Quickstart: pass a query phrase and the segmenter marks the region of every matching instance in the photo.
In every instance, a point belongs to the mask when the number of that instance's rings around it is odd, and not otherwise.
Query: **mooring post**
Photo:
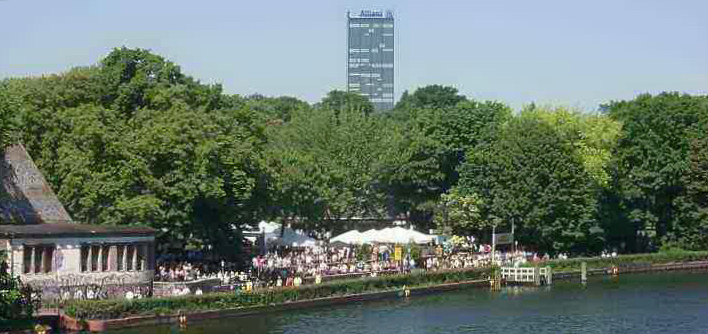
[[[551,285],[552,283],[552,270],[550,266],[547,266],[546,269],[546,283],[547,285]]]
[[[534,283],[536,286],[540,286],[541,284],[541,278],[540,271],[540,267],[534,267]]]
[[[582,283],[586,283],[587,281],[587,266],[586,262],[582,262],[581,265],[581,281]]]

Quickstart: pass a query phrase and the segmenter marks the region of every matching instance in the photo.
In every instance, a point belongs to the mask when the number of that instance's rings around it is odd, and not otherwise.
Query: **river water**
[[[589,333],[708,333],[708,273],[673,273],[623,275],[618,278],[593,278],[584,286],[578,282],[558,281],[551,287],[531,288],[510,287],[494,292],[485,289],[473,288],[405,299],[355,303],[244,317],[190,323],[185,331],[173,326],[139,328],[120,332],[137,334],[158,333],[238,333],[249,334],[272,333],[319,333],[328,334],[353,333]]]

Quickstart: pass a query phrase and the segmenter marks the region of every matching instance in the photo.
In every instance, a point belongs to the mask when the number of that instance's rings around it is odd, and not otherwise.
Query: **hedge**
[[[553,268],[554,272],[577,271],[581,269],[581,263],[586,262],[588,269],[598,269],[607,268],[615,266],[624,267],[641,265],[664,264],[676,262],[684,262],[708,260],[708,251],[694,251],[673,250],[655,253],[622,255],[612,258],[603,258],[599,257],[585,258],[575,258],[563,260],[552,260],[545,263]]]
[[[263,290],[252,293],[239,292],[206,294],[199,296],[194,295],[175,297],[149,298],[133,300],[116,299],[112,300],[78,300],[68,301],[64,306],[66,314],[77,319],[115,319],[140,315],[173,315],[181,312],[186,313],[201,311],[240,308],[271,305],[295,301],[308,300],[327,297],[334,297],[371,292],[389,291],[402,288],[403,286],[416,287],[486,278],[490,275],[490,269],[474,269],[412,274],[404,274],[327,282],[320,285],[309,285],[296,288],[282,288]]]

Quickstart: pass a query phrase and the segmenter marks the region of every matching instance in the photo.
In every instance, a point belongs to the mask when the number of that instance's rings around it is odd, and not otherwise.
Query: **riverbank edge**
[[[690,270],[708,270],[708,260],[701,260],[703,261],[676,262],[638,266],[617,266],[617,272],[615,275],[612,271],[613,267],[587,269],[587,276],[597,276],[604,275],[608,276],[626,274],[667,271]],[[557,280],[569,280],[581,277],[581,270],[570,271],[554,272],[552,277],[554,281]]]
[[[187,323],[195,321],[224,318],[249,316],[264,313],[270,313],[286,311],[292,309],[298,309],[367,301],[401,298],[402,293],[401,289],[392,290],[333,297],[328,297],[261,306],[241,308],[193,312],[185,314]],[[179,323],[180,315],[155,315],[135,316],[118,319],[94,320],[80,320],[61,314],[59,321],[60,328],[75,331],[87,330],[95,332],[136,327],[175,324]],[[637,273],[687,270],[708,270],[708,261],[692,261],[690,262],[679,262],[630,267],[620,266],[618,275]],[[490,282],[486,279],[430,285],[410,288],[410,296],[418,296],[471,287],[490,287]],[[572,280],[581,276],[580,270],[553,273],[553,280]],[[612,267],[587,269],[587,276],[613,275]]]
[[[193,312],[184,314],[187,323],[194,321],[235,317],[240,317],[265,313],[272,313],[286,311],[292,309],[297,309],[337,305],[353,302],[358,302],[400,298],[402,292],[399,288],[394,290],[381,291],[343,296],[327,297],[262,306]],[[136,327],[162,325],[179,323],[180,315],[155,315],[135,316],[118,319],[94,320],[81,320],[62,314],[59,320],[60,328],[72,331],[80,331],[85,330],[96,332]],[[489,286],[489,280],[484,279],[459,282],[439,284],[427,286],[413,287],[409,289],[411,296],[420,296],[428,294],[454,290],[468,287],[483,286]]]

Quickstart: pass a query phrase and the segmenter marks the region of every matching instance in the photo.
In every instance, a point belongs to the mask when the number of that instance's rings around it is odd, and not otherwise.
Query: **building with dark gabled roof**
[[[15,145],[5,149],[4,158],[0,163],[0,178],[2,185],[0,192],[0,252],[5,253],[3,260],[11,273],[42,292],[42,298],[47,300],[68,299],[97,299],[130,295],[135,296],[147,296],[152,294],[152,283],[154,275],[155,231],[149,227],[89,225],[74,222],[22,145]]]

